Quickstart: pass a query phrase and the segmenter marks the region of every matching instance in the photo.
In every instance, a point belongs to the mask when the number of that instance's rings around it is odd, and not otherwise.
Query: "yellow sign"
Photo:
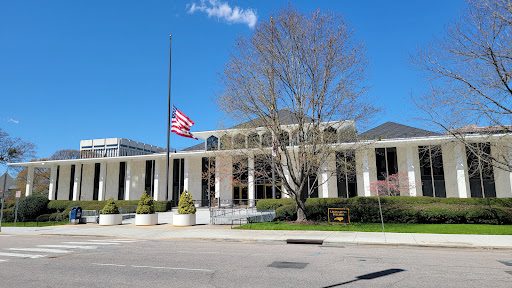
[[[340,224],[348,224],[350,223],[349,210],[348,208],[328,208],[328,219],[329,223]]]

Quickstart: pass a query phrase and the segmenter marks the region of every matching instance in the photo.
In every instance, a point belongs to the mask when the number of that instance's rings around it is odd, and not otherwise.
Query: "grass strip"
[[[384,225],[386,232],[401,233],[423,233],[446,234],[471,234],[494,235],[512,235],[512,225],[497,225],[475,224],[413,224],[392,223]],[[249,224],[234,228],[237,229],[267,230],[302,230],[325,231],[348,231],[371,232],[382,232],[382,225],[379,223],[352,223],[346,226],[342,225],[329,225],[325,223],[319,223],[318,225],[310,224],[293,224],[289,222],[279,221],[275,222],[253,223],[252,226]]]
[[[48,226],[65,225],[69,223],[67,220],[65,221],[58,221],[52,222],[54,221],[46,222],[18,222],[17,221],[16,226],[14,226],[14,222],[2,222],[2,227],[38,227]]]

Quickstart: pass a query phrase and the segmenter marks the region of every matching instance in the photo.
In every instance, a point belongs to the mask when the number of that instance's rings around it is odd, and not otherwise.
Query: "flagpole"
[[[171,54],[172,56],[171,51],[172,35],[169,35],[170,44],[169,55],[169,75],[168,96],[168,107],[167,128],[167,148],[166,169],[166,194],[165,198],[167,202],[169,198],[169,181],[170,151],[170,131],[171,109]]]

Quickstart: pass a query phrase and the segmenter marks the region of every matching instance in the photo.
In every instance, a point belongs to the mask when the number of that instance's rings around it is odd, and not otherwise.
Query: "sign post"
[[[328,208],[328,222],[332,224],[350,224],[349,209],[350,208]]]
[[[16,203],[15,214],[14,225],[16,228],[17,217],[18,209],[18,205],[19,199],[21,196],[21,191],[16,191],[16,200],[17,198]]]

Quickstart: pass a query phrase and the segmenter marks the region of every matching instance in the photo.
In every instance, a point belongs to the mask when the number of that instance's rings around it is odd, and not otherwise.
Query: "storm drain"
[[[288,239],[286,240],[287,244],[310,244],[321,245],[323,244],[323,240],[309,239]]]
[[[290,262],[276,261],[271,264],[267,267],[280,268],[299,269],[304,269],[308,264],[309,263],[297,262]]]
[[[504,271],[507,273],[512,275],[512,271]]]
[[[499,261],[499,260],[497,261],[507,266],[512,266],[512,261]]]

